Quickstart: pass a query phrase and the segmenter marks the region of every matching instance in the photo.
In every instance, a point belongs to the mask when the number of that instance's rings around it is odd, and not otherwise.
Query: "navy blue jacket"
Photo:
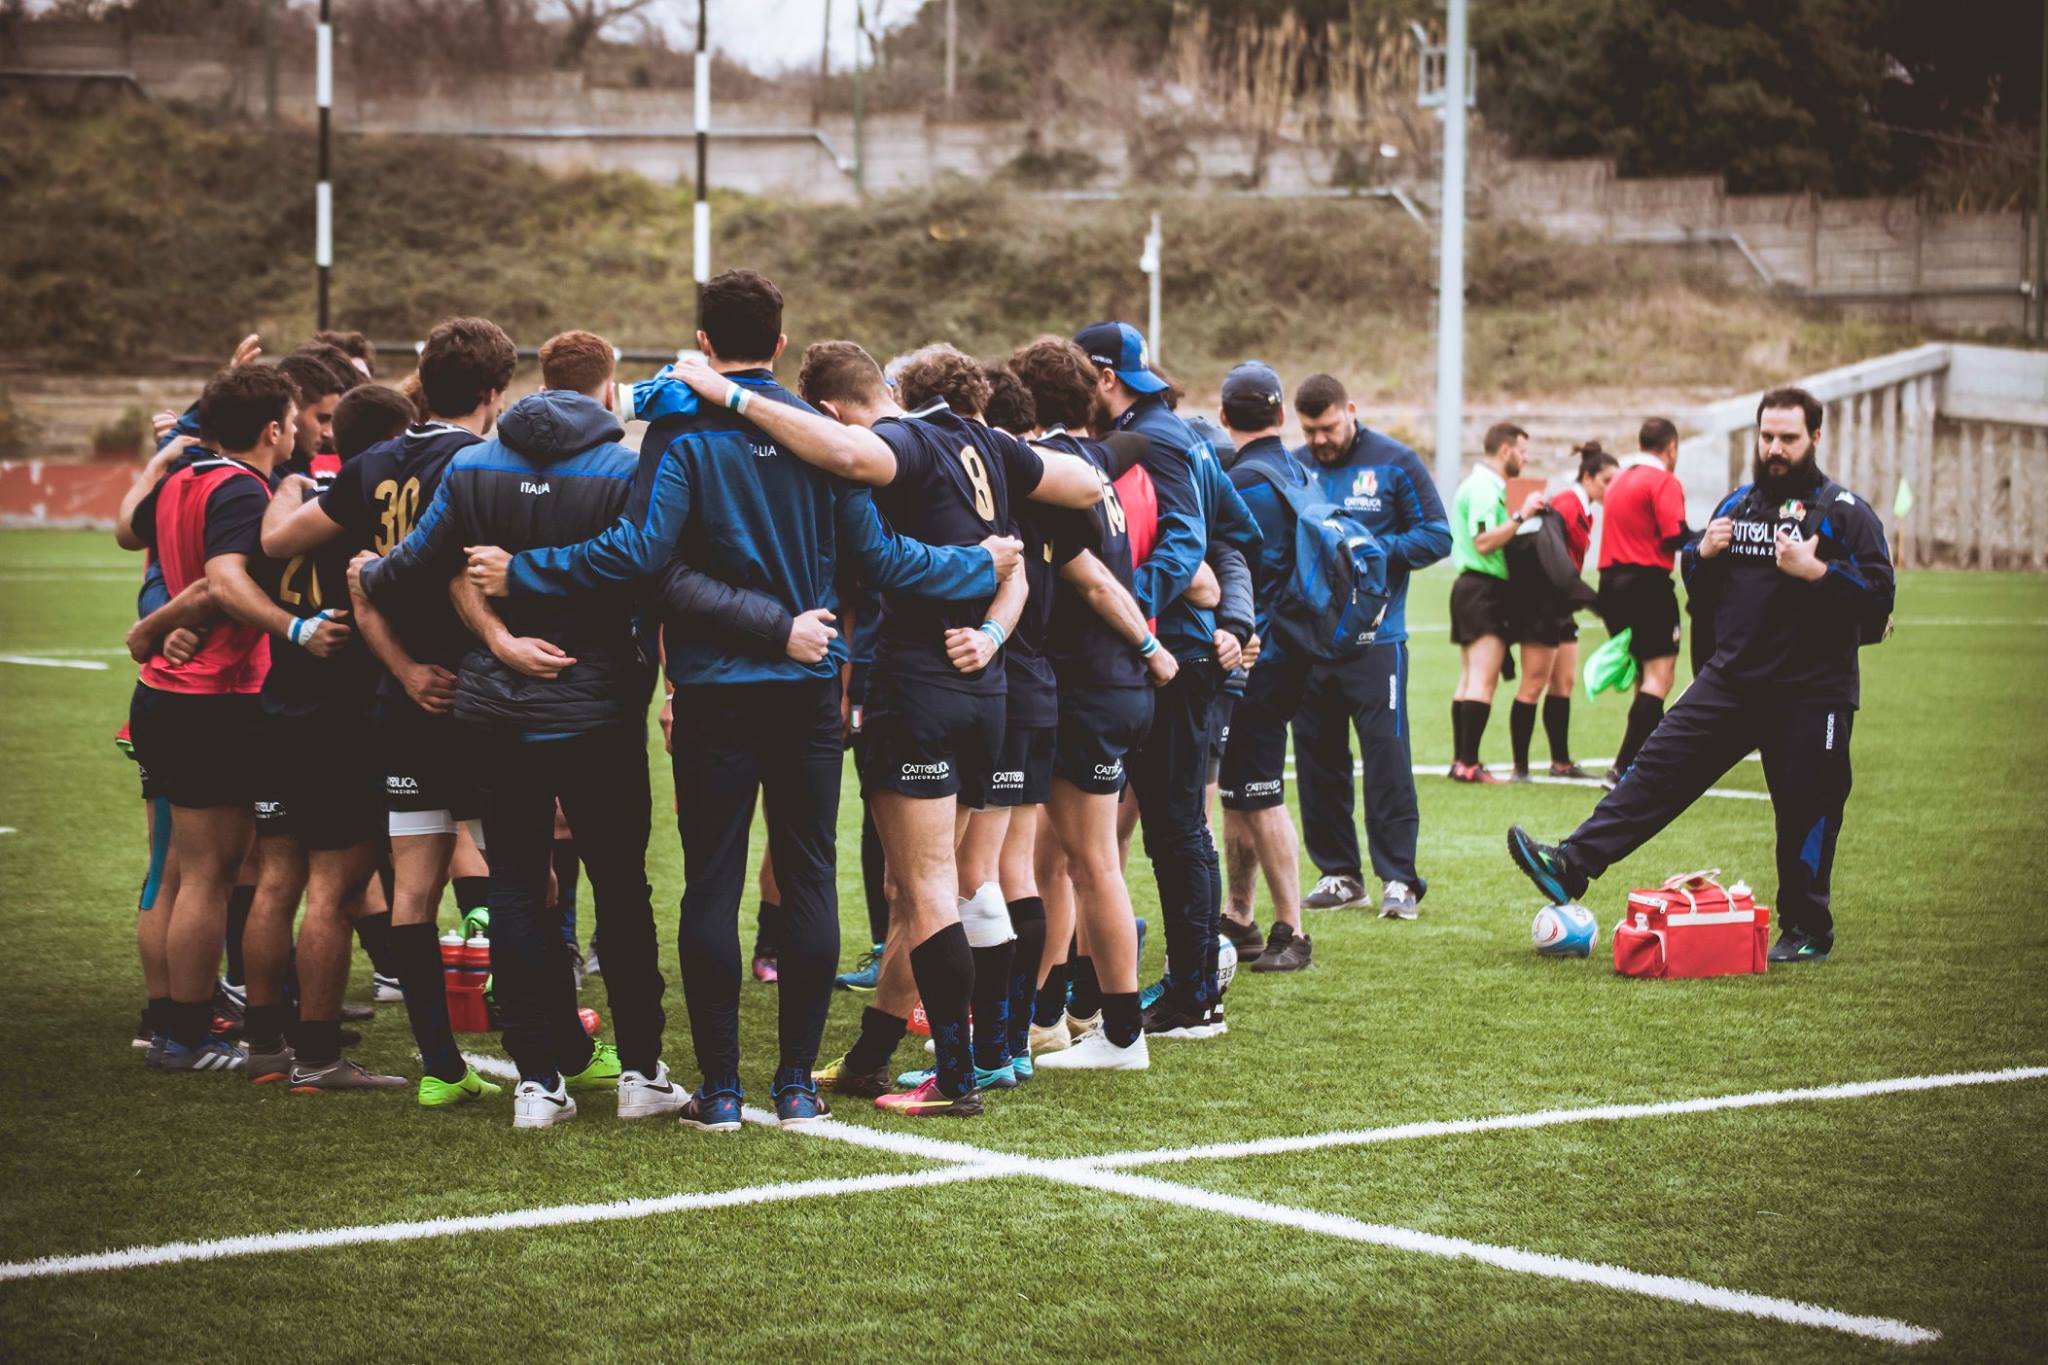
[[[1157,620],[1157,635],[1181,660],[1212,655],[1218,624],[1248,638],[1252,623],[1244,609],[1244,590],[1251,585],[1247,560],[1259,552],[1260,533],[1208,441],[1197,435],[1154,394],[1140,397],[1115,423],[1115,428],[1145,435],[1149,447],[1140,461],[1152,479],[1159,505],[1158,534],[1150,557],[1134,568],[1132,590],[1142,611]],[[1188,603],[1182,594],[1205,558],[1213,563],[1232,609],[1223,614]]]
[[[624,431],[609,411],[595,400],[570,391],[546,390],[521,399],[499,421],[497,438],[463,448],[451,460],[428,510],[402,545],[362,571],[362,590],[379,605],[404,592],[441,593],[465,565],[465,546],[493,544],[515,553],[537,547],[572,545],[601,531],[619,516],[630,493],[638,456],[617,441]],[[454,716],[463,723],[515,732],[523,739],[557,738],[629,721],[644,725],[654,672],[635,630],[637,597],[616,589],[598,589],[567,597],[515,597],[494,604],[512,634],[548,639],[578,661],[551,680],[531,678],[505,666],[480,645],[472,645],[461,662]]]
[[[1390,437],[1370,430],[1359,422],[1349,451],[1338,464],[1324,468],[1304,446],[1293,454],[1322,486],[1324,500],[1351,509],[1387,550],[1388,609],[1375,638],[1380,644],[1406,641],[1405,600],[1410,572],[1438,562],[1449,554],[1451,541],[1448,519],[1432,476],[1413,450]]]
[[[617,519],[587,540],[515,554],[507,577],[514,601],[553,598],[652,577],[676,557],[710,577],[775,598],[791,616],[820,607],[839,614],[839,559],[847,557],[863,579],[881,588],[952,600],[986,599],[996,591],[992,560],[980,547],[936,547],[892,534],[882,522],[868,489],[830,476],[781,449],[743,416],[699,403],[688,387],[670,378],[636,394],[636,407],[651,419],[630,498]],[[677,629],[666,638],[666,668],[675,685],[736,683],[836,677],[847,656],[843,631],[816,665],[734,649],[710,632]],[[727,375],[754,392],[754,399],[808,407],[764,369]]]
[[[1279,437],[1271,436],[1250,441],[1240,448],[1230,472],[1231,481],[1262,535],[1255,576],[1255,627],[1262,642],[1262,656],[1277,655],[1280,645],[1269,627],[1276,598],[1294,570],[1295,542],[1295,516],[1272,482],[1274,477],[1300,489],[1309,486],[1310,473],[1289,454]]]

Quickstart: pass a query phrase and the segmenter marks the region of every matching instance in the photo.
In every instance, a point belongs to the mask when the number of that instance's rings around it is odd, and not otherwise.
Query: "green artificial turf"
[[[2048,1078],[2011,1083],[1147,1167],[1151,1178],[1383,1224],[1592,1261],[1918,1324],[1943,1340],[1912,1349],[1020,1177],[623,1220],[0,1282],[0,1348],[9,1358],[460,1359],[484,1357],[1261,1358],[2025,1357],[2048,1339]],[[1774,890],[1769,805],[1710,797],[1593,891],[1603,939],[1591,961],[1539,960],[1527,940],[1536,899],[1501,850],[1510,820],[1549,836],[1569,831],[1599,793],[1565,786],[1471,788],[1420,777],[1425,904],[1410,925],[1351,911],[1309,915],[1317,966],[1297,976],[1240,975],[1224,1040],[1155,1043],[1145,1076],[1043,1075],[974,1122],[917,1125],[844,1101],[843,1122],[1046,1158],[2048,1062],[2042,796],[2048,793],[2048,582],[2019,576],[1918,574],[1904,578],[1897,637],[1867,653],[1852,795],[1836,868],[1837,948],[1827,965],[1709,982],[1636,983],[1611,974],[1605,940],[1627,888],[1707,864]],[[99,671],[0,664],[0,871],[10,1001],[0,1020],[0,1260],[926,1169],[927,1159],[753,1127],[733,1138],[613,1120],[602,1096],[564,1129],[515,1135],[507,1101],[428,1113],[400,1095],[295,1096],[225,1078],[149,1074],[127,1042],[141,993],[131,923],[145,852],[133,767],[108,742],[125,714],[133,667],[118,651],[140,566],[101,534],[0,534],[0,654],[103,662]],[[1414,580],[1411,690],[1417,764],[1446,763],[1455,653],[1443,631],[1448,573]],[[695,1079],[672,945],[681,856],[661,819],[649,852],[669,986],[667,1059],[680,1080]],[[743,1077],[759,1104],[773,1069],[774,988],[743,990]],[[865,946],[852,781],[841,814],[843,959]],[[403,1008],[382,1007],[358,1055],[372,1066],[411,1073]],[[1626,705],[1578,701],[1573,732],[1581,759],[1611,754]],[[1134,903],[1153,920],[1146,975],[1158,971],[1157,896],[1141,850],[1130,869]],[[825,1055],[851,1042],[862,997],[837,997]],[[1486,752],[1506,767],[1505,695]],[[1760,765],[1742,763],[1722,785],[1760,790]],[[655,736],[657,804],[669,779]],[[601,979],[584,996],[607,1014]]]

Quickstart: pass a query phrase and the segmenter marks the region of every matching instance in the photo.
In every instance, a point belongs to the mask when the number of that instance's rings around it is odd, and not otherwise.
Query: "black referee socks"
[[[1624,772],[1630,767],[1642,747],[1661,720],[1664,710],[1664,699],[1640,692],[1635,698],[1630,710],[1622,747],[1615,759],[1614,768]]]
[[[1571,708],[1570,697],[1553,695],[1545,698],[1543,704],[1543,722],[1549,746],[1551,761],[1555,764],[1571,764],[1569,735]]]
[[[1511,741],[1514,769],[1518,772],[1528,771],[1529,765],[1530,749],[1537,717],[1537,704],[1516,699],[1511,705],[1510,722]]]
[[[1487,702],[1469,700],[1454,703],[1454,711],[1462,712],[1463,718],[1461,725],[1454,719],[1458,741],[1456,753],[1458,762],[1477,765],[1484,732],[1490,719],[1491,707]]]

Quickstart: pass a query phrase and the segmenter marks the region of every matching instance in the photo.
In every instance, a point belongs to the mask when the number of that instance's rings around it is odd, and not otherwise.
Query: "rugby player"
[[[1515,633],[1506,572],[1505,546],[1524,522],[1545,504],[1542,493],[1532,493],[1511,517],[1506,510],[1506,481],[1519,475],[1526,461],[1527,431],[1504,421],[1489,428],[1483,439],[1484,457],[1455,491],[1451,522],[1451,560],[1460,571],[1451,593],[1451,639],[1461,650],[1461,670],[1453,701],[1454,759],[1449,776],[1455,781],[1493,785],[1504,781],[1485,768],[1478,756],[1497,684],[1508,664],[1508,642]]]
[[[568,333],[544,346],[543,370],[585,381],[579,388],[547,388],[513,405],[498,422],[496,438],[455,452],[429,509],[406,540],[387,556],[359,555],[350,570],[368,600],[443,594],[453,577],[456,605],[482,646],[463,655],[453,710],[473,753],[490,883],[492,969],[506,1046],[521,1074],[514,1096],[514,1128],[542,1129],[575,1116],[573,1091],[614,1089],[622,1120],[677,1111],[683,1102],[659,1056],[665,1018],[645,855],[651,812],[646,765],[646,719],[653,681],[652,652],[638,638],[633,600],[616,593],[585,593],[572,600],[521,600],[491,612],[462,571],[463,547],[499,543],[514,549],[578,543],[615,521],[625,506],[638,456],[617,442],[624,430],[611,412],[612,348],[589,333]],[[561,945],[559,912],[547,908],[556,801],[572,827],[593,894],[616,1045],[592,1042],[577,1016],[573,966]]]
[[[1149,449],[1141,462],[1157,497],[1159,535],[1149,554],[1133,568],[1132,594],[1180,665],[1172,681],[1157,690],[1151,727],[1131,755],[1130,788],[1138,803],[1146,851],[1154,867],[1168,942],[1164,987],[1146,1011],[1146,1031],[1185,1037],[1214,1036],[1221,892],[1223,881],[1206,811],[1209,728],[1213,700],[1253,632],[1248,555],[1258,554],[1260,532],[1208,444],[1195,436],[1168,405],[1172,386],[1150,366],[1143,337],[1128,324],[1109,320],[1080,330],[1074,340],[1096,371],[1096,395],[1110,429],[1146,436]],[[1202,605],[1187,591],[1206,559],[1218,578],[1218,600],[1231,599],[1234,608],[1220,620],[1213,601]],[[1192,550],[1191,562],[1179,557],[1182,545]]]
[[[158,655],[145,665],[132,705],[130,726],[139,759],[171,805],[172,837],[181,879],[165,930],[169,1001],[162,1009],[165,1035],[146,1060],[162,1070],[243,1071],[244,1053],[210,1036],[211,1008],[230,888],[253,837],[252,807],[259,779],[253,769],[261,687],[270,666],[271,634],[289,639],[297,623],[250,578],[250,558],[260,556],[260,525],[267,502],[269,471],[289,455],[296,435],[296,393],[291,380],[274,367],[247,364],[225,370],[210,381],[200,400],[197,423],[221,448],[172,472],[140,502],[131,522],[132,536],[153,550],[173,598],[201,576],[208,580],[214,603],[229,619],[208,631],[197,653],[181,665]],[[295,647],[330,656],[346,645],[348,631],[338,620],[313,631],[300,627]]]
[[[1896,595],[1883,523],[1871,505],[1827,477],[1816,461],[1824,409],[1811,392],[1783,387],[1760,399],[1751,481],[1720,501],[1705,532],[1685,548],[1683,566],[1697,630],[1710,632],[1708,660],[1592,814],[1558,845],[1541,845],[1515,826],[1507,833],[1511,859],[1554,904],[1578,900],[1602,873],[1647,843],[1751,750],[1760,748],[1775,815],[1780,935],[1767,954],[1773,964],[1816,963],[1828,959],[1835,939],[1830,875],[1851,783],[1850,744],[1860,697],[1859,649],[1887,635]]]
[[[1321,877],[1302,902],[1309,910],[1367,904],[1354,811],[1354,790],[1363,796],[1368,858],[1381,887],[1377,905],[1383,918],[1413,920],[1428,887],[1416,864],[1420,822],[1413,770],[1407,695],[1409,667],[1405,606],[1409,575],[1441,560],[1452,548],[1449,527],[1433,477],[1412,449],[1362,423],[1340,380],[1323,373],[1308,377],[1296,390],[1295,407],[1306,441],[1300,457],[1328,501],[1343,507],[1366,526],[1386,550],[1390,601],[1371,643],[1353,658],[1314,664],[1306,697],[1294,720],[1298,793],[1306,848]],[[1362,778],[1354,789],[1351,735],[1358,739]]]
[[[451,718],[458,668],[470,638],[444,592],[391,603],[389,614],[359,596],[354,599],[355,624],[384,670],[378,682],[369,750],[379,769],[393,880],[391,954],[422,1064],[417,1100],[428,1108],[479,1100],[500,1091],[464,1063],[449,1026],[435,915],[451,872],[458,822],[477,818],[478,806],[470,760]],[[290,492],[264,538],[276,554],[303,553],[333,544],[344,554],[388,554],[405,541],[435,498],[452,457],[489,434],[517,361],[516,349],[501,329],[484,318],[455,318],[435,326],[421,349],[417,373],[430,416],[352,458],[320,498],[299,503]],[[466,911],[486,903],[488,882],[480,869],[456,878],[458,907]]]
[[[1550,750],[1550,777],[1584,779],[1592,776],[1570,758],[1569,729],[1572,691],[1576,685],[1578,659],[1576,606],[1539,587],[1520,610],[1522,642],[1521,677],[1510,718],[1515,780],[1530,779],[1529,753],[1535,725],[1537,700],[1541,698],[1543,723]],[[1594,513],[1616,475],[1619,461],[1595,441],[1573,450],[1578,462],[1573,485],[1549,498],[1549,509],[1559,517],[1572,564],[1582,570],[1594,523]]]
[[[938,1072],[916,1090],[876,1095],[877,1106],[906,1115],[973,1115],[982,1110],[974,1084],[966,1015],[974,987],[973,944],[1007,940],[1013,933],[1000,901],[975,907],[973,939],[961,921],[955,856],[957,808],[981,806],[1002,743],[1005,676],[996,659],[1007,632],[988,615],[991,598],[944,604],[884,585],[886,605],[865,717],[869,745],[863,779],[883,843],[892,925],[882,975],[892,954],[904,954],[931,1026]],[[799,381],[804,399],[829,416],[785,402],[754,402],[745,389],[703,364],[682,362],[675,371],[706,400],[737,409],[782,449],[835,476],[876,487],[875,503],[898,533],[939,546],[975,546],[1009,528],[1012,495],[1068,506],[1091,506],[1102,496],[1095,468],[1070,454],[1045,452],[950,411],[941,400],[906,414],[892,398],[872,357],[851,341],[818,342],[806,350]],[[903,1019],[872,1008],[864,1016],[862,1038],[832,1071],[834,1088],[887,1086],[888,1059],[906,1026]],[[963,673],[954,653],[981,666]]]
[[[842,485],[795,458],[783,434],[786,414],[839,432],[776,382],[772,369],[785,344],[780,290],[757,272],[722,273],[701,292],[697,341],[708,362],[677,365],[642,411],[652,415],[634,508],[591,540],[505,557],[483,546],[471,554],[472,576],[489,592],[509,591],[514,603],[646,578],[679,562],[724,582],[765,589],[797,623],[782,658],[748,658],[710,632],[665,632],[667,666],[674,689],[674,778],[686,878],[680,913],[679,954],[701,1082],[679,1112],[679,1121],[704,1131],[731,1132],[740,1127],[738,910],[746,884],[748,836],[758,793],[764,804],[785,924],[778,962],[779,1060],[772,1091],[781,1123],[808,1124],[829,1112],[812,1076],[837,961],[836,827],[842,760],[836,582],[841,554],[887,589],[973,599],[996,591],[996,550],[1014,567],[1016,546],[941,548],[886,534],[867,490]],[[605,928],[607,963],[616,962],[617,947]]]
[[[1046,823],[1058,844],[1041,863],[1046,885],[1071,880],[1073,902],[1056,928],[1061,947],[1077,921],[1100,998],[1100,1026],[1034,1060],[1034,1068],[1143,1070],[1150,1064],[1138,983],[1138,946],[1117,837],[1118,801],[1127,781],[1127,759],[1151,728],[1154,693],[1180,670],[1173,653],[1155,637],[1131,593],[1132,563],[1127,515],[1109,479],[1120,472],[1116,456],[1098,442],[1078,434],[1095,415],[1096,377],[1088,355],[1072,342],[1048,335],[1016,352],[1011,363],[1047,424],[1037,443],[1084,458],[1103,475],[1106,493],[1094,509],[1042,515],[1056,581],[1046,651],[1057,677],[1057,724]]]

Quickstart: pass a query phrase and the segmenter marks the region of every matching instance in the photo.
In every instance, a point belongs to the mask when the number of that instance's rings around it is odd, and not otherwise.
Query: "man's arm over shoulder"
[[[698,442],[728,442],[734,438],[683,432],[653,462],[653,477],[642,498],[637,489],[626,510],[596,537],[566,546],[528,549],[510,557],[505,584],[512,594],[557,596],[595,587],[652,577],[672,556],[691,507],[690,444]]]
[[[452,494],[458,480],[460,455],[444,476],[428,509],[405,540],[385,556],[367,561],[359,574],[362,594],[373,601],[381,601],[430,581],[435,592],[460,569],[464,538]]]
[[[991,597],[998,589],[991,554],[979,546],[935,546],[897,534],[883,522],[866,487],[848,484],[835,489],[835,515],[841,546],[866,582],[881,590],[905,592],[945,600],[981,600]]]

